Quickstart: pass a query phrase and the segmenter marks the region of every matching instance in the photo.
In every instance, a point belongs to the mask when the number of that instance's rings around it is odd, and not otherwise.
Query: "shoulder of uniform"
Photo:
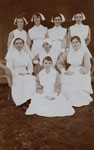
[[[14,33],[13,32],[14,30],[10,32],[9,35],[13,35]]]
[[[30,32],[34,29],[34,26],[32,27],[27,31]]]
[[[69,27],[69,29],[74,28],[75,25],[73,25]]]
[[[26,33],[27,33],[26,30],[22,30]]]

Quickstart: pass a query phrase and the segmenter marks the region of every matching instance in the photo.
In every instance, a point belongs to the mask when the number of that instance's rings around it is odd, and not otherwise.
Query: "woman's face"
[[[40,16],[33,15],[33,18],[35,25],[40,25],[41,18],[40,17]]]
[[[72,46],[74,50],[79,50],[80,46],[81,48],[81,44],[76,38],[74,39],[73,39],[71,43],[72,43]]]
[[[82,14],[76,14],[75,17],[76,23],[78,24],[82,23],[83,19],[83,18]]]
[[[45,42],[43,45],[43,49],[44,48],[46,52],[49,52],[51,48],[52,47],[48,44],[50,43]]]
[[[54,20],[54,24],[56,27],[60,26],[62,22],[61,17],[57,16],[59,17],[55,17]]]
[[[18,39],[19,40],[16,40],[14,45],[17,50],[21,51],[23,48],[24,44],[22,40]]]
[[[51,70],[52,66],[53,66],[52,61],[50,61],[44,60],[43,66],[46,71],[49,72]]]
[[[17,19],[17,24],[18,28],[23,29],[24,26],[24,22],[22,18],[18,18],[20,19]]]

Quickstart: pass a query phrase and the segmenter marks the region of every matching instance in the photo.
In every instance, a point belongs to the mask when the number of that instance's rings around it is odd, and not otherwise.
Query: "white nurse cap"
[[[42,21],[46,20],[45,19],[44,15],[42,13],[38,13],[41,17]],[[32,15],[31,22],[33,22],[33,17]]]
[[[87,19],[86,18],[83,12],[79,13],[75,13],[72,19],[74,22],[75,20],[75,15],[78,14],[82,14],[83,20]]]
[[[51,47],[52,43],[51,40],[47,38],[48,39],[46,39],[43,41],[43,46],[44,44],[44,43],[48,43]]]
[[[26,26],[28,23],[25,17],[20,17],[19,15],[19,18],[23,18],[23,19],[25,23]],[[17,16],[14,20],[14,23],[12,24],[16,25],[17,24],[17,20],[18,18]]]
[[[61,15],[62,21],[63,22],[65,22],[65,18],[63,14],[59,13],[60,17]],[[51,22],[52,22],[53,24],[54,20],[52,16]]]

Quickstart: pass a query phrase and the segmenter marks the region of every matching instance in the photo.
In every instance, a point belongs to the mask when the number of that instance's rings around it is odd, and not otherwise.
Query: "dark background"
[[[90,26],[92,35],[91,36],[91,41],[89,45],[89,48],[92,54],[94,54],[93,50],[94,48],[94,20],[94,0],[0,0],[0,59],[3,59],[5,56],[7,49],[7,41],[9,32],[13,30],[15,28],[13,25],[14,18],[20,13],[24,15],[27,19],[29,22],[28,26],[24,29],[28,30],[31,26],[30,19],[33,13],[33,12],[38,11],[44,14],[46,18],[46,20],[44,23],[45,26],[48,26],[48,28],[52,27],[52,25],[50,22],[51,16],[58,12],[63,13],[66,19],[66,22],[62,24],[62,26],[67,28],[71,25],[75,23],[71,21],[71,19],[73,15],[76,10],[80,10],[83,11],[86,17],[86,20],[82,23],[87,24]]]

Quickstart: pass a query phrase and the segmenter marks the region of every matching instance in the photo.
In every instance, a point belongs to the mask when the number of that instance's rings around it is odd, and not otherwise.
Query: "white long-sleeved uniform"
[[[16,105],[20,105],[24,103],[29,99],[31,99],[35,91],[35,79],[31,74],[33,69],[32,64],[30,57],[27,52],[26,52],[23,50],[19,51],[16,49],[14,49],[11,53],[10,58],[8,55],[7,62],[7,68],[8,66],[11,71],[13,76],[12,96],[14,101]]]

